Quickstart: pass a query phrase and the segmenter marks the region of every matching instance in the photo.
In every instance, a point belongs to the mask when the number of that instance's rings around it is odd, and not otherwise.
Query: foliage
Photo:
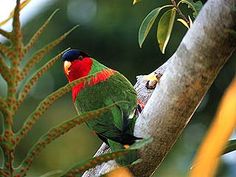
[[[6,19],[1,22],[0,21],[0,26],[1,26],[7,23],[14,15],[14,9],[10,14],[7,19]],[[20,10],[21,10],[32,0],[24,0],[24,1],[20,3]]]
[[[166,9],[167,11],[163,13],[159,21],[157,29],[157,40],[159,44],[160,49],[163,54],[165,53],[165,49],[169,41],[173,27],[174,22],[176,18],[176,12],[178,16],[179,16],[177,20],[178,21],[188,28],[190,28],[192,24],[192,21],[190,16],[188,14],[187,18],[183,13],[181,9],[181,4],[187,4],[188,8],[192,9],[192,16],[195,18],[200,10],[202,6],[202,5],[201,1],[194,2],[191,0],[180,0],[177,4],[175,0],[171,0],[172,5],[165,5],[161,7],[159,7],[153,10],[146,16],[141,25],[139,29],[139,32],[138,39],[140,47],[142,47],[143,43],[147,36],[155,21],[159,14],[159,13],[162,9]]]
[[[3,167],[0,167],[0,175],[4,177],[16,176],[19,177],[25,176],[35,159],[44,148],[53,141],[76,126],[80,125],[86,121],[97,117],[110,110],[112,106],[123,104],[129,104],[125,101],[120,101],[105,107],[82,114],[66,121],[58,125],[51,129],[45,134],[39,138],[29,151],[19,166],[15,167],[14,165],[15,159],[15,150],[21,141],[29,132],[44,113],[55,101],[70,91],[72,87],[93,77],[95,75],[90,75],[79,79],[69,83],[53,92],[40,102],[34,111],[28,116],[20,129],[16,133],[13,129],[14,117],[32,88],[37,82],[40,77],[50,69],[61,56],[63,52],[59,53],[30,76],[29,74],[33,67],[38,63],[53,49],[69,35],[78,26],[76,26],[53,41],[37,51],[25,65],[21,67],[23,58],[27,55],[46,28],[53,16],[58,10],[54,12],[36,32],[26,45],[23,42],[23,37],[20,24],[20,10],[30,1],[24,1],[21,5],[19,0],[17,0],[13,16],[13,29],[10,33],[1,29],[0,33],[11,42],[10,46],[0,43],[0,50],[1,54],[0,59],[0,67],[1,75],[6,82],[8,87],[6,98],[0,97],[0,110],[3,115],[3,131],[0,137],[0,147],[3,153]],[[93,158],[86,162],[68,170],[63,176],[71,176],[68,174],[80,172],[81,173],[87,169],[109,160],[115,159],[139,148],[140,148],[148,142],[144,140],[137,145],[135,144],[129,148],[124,150],[107,154]],[[20,90],[19,86],[26,78],[26,82]],[[49,176],[52,174],[58,173],[58,171],[45,174],[44,176]],[[7,65],[6,60],[7,59],[11,62],[10,66]]]
[[[226,146],[224,151],[223,154],[229,153],[236,150],[236,139],[232,139],[234,140],[230,140]]]
[[[133,144],[134,145],[129,146],[129,148],[125,149],[110,153],[107,153],[93,158],[88,161],[77,164],[66,172],[66,173],[61,176],[63,177],[70,176],[74,176],[79,174],[82,175],[83,173],[84,172],[89,169],[103,163],[104,162],[124,156],[135,151],[136,151],[152,141],[152,138],[147,138]],[[141,160],[136,160],[138,161],[133,162],[133,164],[137,163]]]
[[[236,77],[230,85],[226,91],[221,102],[217,113],[214,121],[211,126],[208,133],[196,156],[190,174],[191,177],[198,177],[200,176],[213,177],[216,172],[217,165],[218,165],[221,154],[229,152],[236,150],[235,141],[236,140],[232,140],[227,147],[227,142],[230,136],[235,129],[236,121],[236,111],[235,107],[236,103]],[[226,146],[226,150],[225,151],[225,146]]]

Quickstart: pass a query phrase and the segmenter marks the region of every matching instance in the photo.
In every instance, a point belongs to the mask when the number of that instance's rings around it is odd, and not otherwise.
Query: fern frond
[[[14,51],[10,48],[6,46],[1,43],[0,44],[0,52],[5,56],[12,60],[14,59],[16,55],[15,55]]]
[[[66,50],[69,50],[67,49],[65,50],[64,51],[60,53],[45,64],[37,71],[33,74],[31,78],[27,81],[23,88],[19,93],[18,100],[18,105],[21,105],[24,100],[32,88],[36,83],[40,77],[50,69],[61,56]]]
[[[58,99],[64,95],[68,92],[76,85],[80,83],[86,83],[90,78],[95,76],[98,73],[93,74],[73,81],[69,83],[55,91],[48,96],[42,101],[40,103],[36,109],[30,114],[23,125],[23,126],[18,133],[16,141],[17,141],[17,143],[28,133],[36,122],[45,111]]]
[[[20,18],[20,0],[17,0],[16,2],[15,11],[14,9],[13,24],[13,28],[14,40],[12,41],[14,45],[13,45],[16,51],[15,52],[17,53],[17,57],[18,58],[14,59],[18,61],[12,64],[17,65],[18,65],[18,63],[21,59],[22,61],[23,55],[23,47],[22,38],[23,38],[21,29]]]
[[[2,98],[0,98],[0,113],[1,111],[4,117],[4,123],[2,125],[3,127],[2,128],[4,129],[6,125],[5,126],[5,122],[11,122],[10,118],[9,120],[9,115],[11,115],[11,111],[9,109],[7,102]]]
[[[4,61],[2,57],[0,57],[0,72],[2,76],[5,81],[9,82],[9,77],[10,71],[8,67]]]
[[[12,39],[12,33],[10,32],[8,32],[2,29],[0,29],[0,34],[8,39]]]
[[[123,149],[118,151],[113,152],[104,154],[93,158],[83,163],[79,163],[70,169],[65,173],[60,177],[74,177],[77,175],[81,175],[87,170],[96,167],[96,166],[108,161],[116,159],[121,157],[138,150],[142,148],[151,142],[152,142],[153,138],[150,137],[150,138],[143,139],[139,141],[136,142],[127,149]],[[134,162],[132,162],[132,164],[140,162],[140,160],[138,159]]]
[[[26,75],[27,76],[29,72],[33,67],[36,64],[49,52],[63,40],[75,29],[79,26],[76,26],[72,28],[72,29],[65,33],[57,39],[50,43],[45,47],[41,49],[37,52],[34,55],[27,63],[23,69],[22,74],[24,79]]]
[[[58,176],[64,172],[61,170],[52,170],[54,171],[50,171],[38,177],[54,177]]]
[[[15,36],[16,39],[14,40],[22,40],[21,32],[20,17],[20,0],[17,0],[16,3],[15,9],[14,9],[13,24],[13,32]],[[19,39],[17,38],[20,37]]]
[[[0,111],[4,111],[3,112],[7,111],[8,107],[8,106],[5,100],[1,98],[0,99]]]
[[[19,170],[21,173],[21,177],[22,175],[23,177],[30,167],[34,159],[46,146],[47,145],[51,143],[51,142],[67,132],[76,126],[78,126],[85,122],[96,118],[101,116],[103,114],[108,111],[113,107],[119,104],[128,104],[128,102],[126,101],[120,101],[105,107],[99,109],[84,113],[69,120],[64,122],[48,131],[47,133],[40,138],[28,153],[26,157],[21,164]]]
[[[40,36],[44,31],[49,23],[53,17],[59,10],[60,9],[56,9],[44,23],[37,31],[33,36],[25,47],[24,49],[24,53],[27,53],[33,46],[38,40]]]
[[[125,156],[132,151],[132,152],[136,150],[130,149],[132,150],[126,149],[128,150],[122,150],[110,153],[108,153],[95,157],[91,159],[85,163],[84,164],[78,163],[80,164],[76,165],[71,169],[70,169],[64,174],[60,177],[73,177],[77,175],[81,175],[86,171],[89,169],[96,167],[96,166],[108,161],[116,159],[120,157]]]
[[[3,177],[9,177],[11,175],[9,173],[2,169],[0,169],[0,175]]]

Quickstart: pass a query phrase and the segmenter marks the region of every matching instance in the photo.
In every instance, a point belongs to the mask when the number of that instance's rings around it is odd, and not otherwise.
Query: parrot
[[[72,87],[72,98],[77,114],[79,115],[83,113],[101,108],[110,105],[119,101],[127,101],[127,104],[116,105],[96,119],[86,121],[87,126],[104,142],[114,151],[128,148],[131,145],[137,140],[142,139],[133,135],[133,131],[137,115],[136,113],[138,108],[137,94],[132,84],[128,80],[127,78],[117,71],[107,67],[88,55],[87,53],[77,49],[69,49],[63,53],[62,58],[64,66],[64,72],[68,82],[71,82],[82,77],[84,77],[95,74],[90,78],[89,82],[84,83],[80,83]],[[131,163],[136,158],[134,154],[130,159],[120,159],[120,164],[124,164]]]

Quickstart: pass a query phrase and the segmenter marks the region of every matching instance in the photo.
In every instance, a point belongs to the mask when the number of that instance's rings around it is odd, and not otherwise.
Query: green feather
[[[85,86],[78,94],[75,101],[75,106],[78,114],[100,108],[109,105],[118,101],[128,101],[130,104],[125,104],[118,106],[113,107],[110,111],[104,114],[100,117],[96,119],[87,122],[88,127],[95,131],[102,139],[106,139],[112,150],[113,151],[123,149],[123,145],[129,138],[133,137],[133,126],[136,118],[130,119],[129,115],[134,114],[133,113],[136,108],[137,104],[137,97],[136,92],[133,87],[131,83],[121,74],[118,72],[116,72],[106,80],[92,86],[85,85]],[[93,59],[93,65],[91,70],[89,74],[93,74],[108,68],[97,61]],[[123,158],[119,163],[125,164]],[[127,144],[133,144],[128,142],[127,142]]]

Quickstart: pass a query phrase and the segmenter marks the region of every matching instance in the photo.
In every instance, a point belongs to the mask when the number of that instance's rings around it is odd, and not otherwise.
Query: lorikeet
[[[136,92],[133,87],[131,83],[121,74],[117,71],[111,69],[105,66],[89,56],[85,53],[79,50],[74,49],[70,49],[64,53],[62,57],[64,64],[64,72],[69,82],[80,78],[86,76],[97,73],[97,74],[88,81],[90,82],[82,83],[77,85],[72,88],[72,98],[76,109],[78,114],[104,107],[109,105],[118,101],[128,101],[130,104],[123,104],[119,106],[118,105],[114,107],[109,111],[105,113],[100,117],[86,122],[89,128],[96,132],[99,138],[108,144],[113,151],[124,148],[124,145],[130,145],[134,143],[138,138],[133,135],[133,129],[136,117],[135,118],[134,112],[137,107],[137,99]]]

